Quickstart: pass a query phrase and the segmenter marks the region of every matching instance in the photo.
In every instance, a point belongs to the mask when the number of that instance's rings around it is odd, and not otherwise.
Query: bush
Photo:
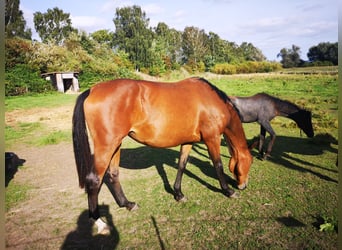
[[[54,90],[50,82],[45,80],[41,78],[39,74],[33,70],[28,66],[23,64],[19,64],[14,67],[6,71],[5,78],[5,96],[15,96],[24,94],[29,92],[40,93],[49,91]]]
[[[231,64],[226,63],[222,63],[220,64],[216,64],[212,67],[211,72],[213,73],[220,74],[224,74],[228,75],[235,74],[237,73],[236,66]]]
[[[281,64],[274,62],[265,62],[249,61],[237,64],[232,64],[224,63],[216,64],[211,68],[211,72],[213,73],[220,74],[225,74],[229,75],[239,73],[237,74],[256,73],[266,73],[276,71],[281,69]]]
[[[18,64],[24,64],[28,62],[29,55],[33,52],[32,51],[31,41],[17,38],[12,38],[14,39],[5,39],[5,68],[8,69],[13,67]]]

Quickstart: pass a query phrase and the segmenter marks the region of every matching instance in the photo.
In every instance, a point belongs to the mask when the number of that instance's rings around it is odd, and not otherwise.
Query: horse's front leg
[[[224,195],[228,197],[234,198],[238,196],[237,195],[236,193],[233,189],[229,188],[224,175],[223,166],[220,155],[220,144],[221,138],[219,137],[216,139],[212,139],[212,137],[209,141],[205,141],[206,145],[207,145],[209,154],[214,166],[216,170],[220,185]]]
[[[186,198],[181,191],[181,183],[183,174],[186,167],[187,161],[188,161],[188,157],[192,147],[192,144],[184,144],[182,145],[181,145],[179,161],[178,165],[178,169],[176,179],[174,185],[174,197],[176,200],[177,201],[186,201]]]

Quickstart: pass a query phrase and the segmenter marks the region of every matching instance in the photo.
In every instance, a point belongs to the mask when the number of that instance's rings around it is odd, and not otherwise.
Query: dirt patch
[[[75,224],[80,213],[87,208],[87,200],[83,190],[78,187],[78,179],[74,160],[72,144],[70,139],[70,142],[40,147],[35,147],[24,144],[17,144],[5,150],[15,153],[20,159],[24,160],[23,166],[18,169],[11,180],[9,180],[9,185],[20,185],[28,187],[28,198],[5,213],[6,248],[11,249],[58,249],[63,243],[67,234],[71,231],[75,230]],[[17,126],[21,123],[33,123],[38,122],[44,124],[49,130],[64,130],[71,129],[72,106],[64,106],[56,108],[36,108],[28,110],[17,110],[5,113],[5,121],[7,126]]]
[[[5,119],[5,124],[9,126],[15,126],[19,123],[34,123],[38,122],[44,124],[49,128],[53,130],[65,130],[71,128],[71,121],[72,117],[73,107],[69,106],[62,106],[55,108],[36,108],[23,111],[24,110],[17,110],[9,112],[6,112]]]
[[[5,150],[15,153],[23,163],[9,180],[9,185],[15,185],[28,187],[27,198],[7,211],[5,215],[6,249],[76,249],[69,246],[74,246],[86,248],[90,246],[98,247],[104,244],[107,246],[115,244],[115,238],[105,239],[98,237],[92,237],[92,225],[88,218],[87,203],[87,197],[83,189],[79,188],[71,138],[69,142],[64,142],[57,145],[49,145],[41,147],[36,147],[25,144],[15,144]],[[17,127],[19,123],[32,123],[36,122],[43,123],[49,130],[64,130],[71,129],[72,106],[65,106],[52,109],[38,108],[27,110],[18,110],[6,113],[5,117],[6,125]],[[114,204],[114,200],[107,188],[103,187],[99,197],[99,204],[108,203]],[[121,173],[121,178],[125,178],[127,170],[123,169]],[[109,208],[101,206],[99,210]]]

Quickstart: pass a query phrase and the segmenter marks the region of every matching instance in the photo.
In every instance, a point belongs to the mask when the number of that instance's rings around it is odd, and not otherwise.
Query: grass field
[[[331,74],[271,74],[228,76],[223,77],[211,76],[209,80],[229,95],[245,96],[263,92],[291,101],[312,111],[315,137],[311,139],[300,133],[294,122],[285,118],[275,118],[271,124],[278,135],[270,159],[264,162],[257,158],[257,151],[252,151],[254,160],[250,173],[249,188],[240,192],[240,199],[228,199],[221,193],[215,172],[204,145],[199,143],[194,146],[182,183],[183,192],[189,200],[184,203],[178,203],[173,200],[172,187],[176,176],[179,148],[157,149],[146,147],[127,138],[122,145],[121,183],[128,198],[139,204],[140,210],[130,212],[117,206],[106,186],[102,188],[99,198],[102,214],[113,228],[111,236],[95,236],[87,219],[86,195],[78,189],[72,152],[67,152],[67,157],[62,159],[54,157],[49,150],[52,146],[62,150],[71,145],[70,130],[70,118],[76,96],[70,95],[40,95],[33,97],[22,97],[6,99],[6,151],[24,152],[28,149],[46,153],[56,167],[56,171],[64,171],[64,183],[70,183],[71,188],[58,191],[58,176],[51,176],[46,183],[56,182],[56,191],[49,189],[54,199],[46,202],[47,206],[38,211],[48,216],[44,219],[32,212],[30,219],[23,215],[13,218],[18,210],[32,209],[30,200],[43,199],[32,190],[44,186],[45,182],[39,183],[33,169],[37,168],[54,173],[54,168],[38,168],[43,160],[34,158],[23,165],[6,188],[6,244],[9,249],[18,247],[14,240],[15,230],[23,232],[22,246],[28,249],[46,248],[53,249],[59,248],[66,249],[79,248],[116,249],[337,249],[337,220],[338,170],[335,164],[337,156],[338,141],[337,102],[337,75]],[[244,124],[247,140],[251,141],[259,132],[258,124]],[[69,112],[67,116],[59,115],[57,120],[66,126],[52,126],[50,122],[57,107]],[[229,161],[228,150],[222,145],[222,159],[226,167]],[[35,231],[39,227],[45,228],[44,235],[30,232],[35,222]],[[35,110],[42,113],[25,121],[25,115],[33,114]],[[226,169],[227,181],[234,186],[230,172]],[[23,187],[23,197],[16,197],[19,186]],[[19,122],[13,118],[15,113],[24,117]],[[44,113],[51,108],[52,114]],[[53,230],[47,227],[53,223]],[[71,170],[74,179],[69,177]]]

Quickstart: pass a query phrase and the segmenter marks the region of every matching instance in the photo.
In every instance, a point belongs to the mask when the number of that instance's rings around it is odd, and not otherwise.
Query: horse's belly
[[[186,143],[190,143],[197,142],[201,140],[200,134],[194,130],[188,131],[190,130],[171,129],[173,128],[165,129],[157,129],[152,126],[145,126],[140,128],[134,128],[130,131],[128,135],[135,140],[143,144],[148,145],[153,147],[164,148],[177,146]]]

